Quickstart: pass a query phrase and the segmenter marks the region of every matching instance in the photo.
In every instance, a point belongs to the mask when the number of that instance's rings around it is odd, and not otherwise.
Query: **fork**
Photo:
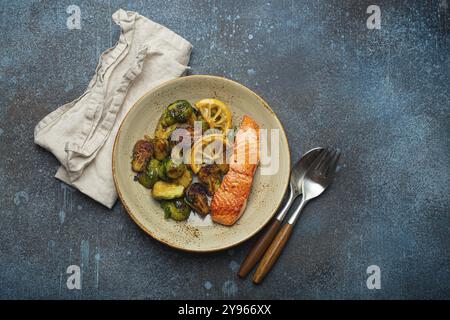
[[[281,229],[264,255],[254,275],[253,280],[255,284],[260,284],[276,262],[292,233],[293,227],[298,219],[302,210],[310,200],[319,196],[330,184],[333,179],[340,156],[340,152],[336,150],[331,151],[327,148],[313,163],[306,173],[302,186],[302,198],[301,202],[285,225]]]

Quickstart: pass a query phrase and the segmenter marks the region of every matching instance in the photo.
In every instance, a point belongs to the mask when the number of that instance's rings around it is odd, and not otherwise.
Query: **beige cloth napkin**
[[[56,174],[57,178],[74,187],[107,207],[111,208],[118,199],[112,176],[112,148],[117,131],[126,113],[139,98],[152,88],[166,81],[183,75],[188,68],[187,66],[192,48],[189,42],[170,30],[134,12],[120,9],[113,14],[112,19],[121,29],[121,35],[116,45],[102,53],[94,76],[85,92],[77,99],[60,107],[48,115],[37,124],[34,134],[36,143],[54,154],[61,164]]]

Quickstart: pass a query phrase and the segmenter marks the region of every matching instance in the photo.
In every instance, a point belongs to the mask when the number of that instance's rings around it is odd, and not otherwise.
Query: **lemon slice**
[[[199,101],[195,103],[195,106],[200,113],[211,129],[218,129],[225,133],[231,128],[232,122],[232,114],[229,109],[227,105],[221,101],[216,99],[208,98]]]
[[[230,148],[228,147],[230,143],[226,137],[222,134],[218,133],[206,135],[198,139],[194,144],[191,150],[191,167],[193,172],[197,173],[200,171],[202,164],[206,164],[219,163],[218,159],[222,159],[222,163],[225,158],[224,156]]]

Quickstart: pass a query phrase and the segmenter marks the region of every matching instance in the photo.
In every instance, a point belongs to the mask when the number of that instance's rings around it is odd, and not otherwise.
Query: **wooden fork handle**
[[[238,273],[239,277],[245,278],[247,275],[253,268],[261,258],[271,243],[279,229],[281,225],[281,223],[278,219],[274,219],[268,228],[264,232],[262,236],[258,239],[249,252],[241,266]]]
[[[254,275],[253,280],[254,283],[257,284],[261,283],[262,281],[271,269],[279,257],[281,253],[292,233],[293,227],[290,223],[286,223],[281,229],[267,250],[258,267]]]

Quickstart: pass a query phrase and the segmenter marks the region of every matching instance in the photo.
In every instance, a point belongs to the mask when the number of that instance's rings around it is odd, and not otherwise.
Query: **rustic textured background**
[[[450,143],[448,1],[299,1],[248,0],[244,1],[1,1],[0,5],[1,46],[0,54],[0,298],[175,298],[184,299],[221,298],[450,298]],[[119,31],[110,16],[119,8],[134,10],[172,29],[193,43],[194,49],[191,61],[192,73],[221,75],[243,83],[264,97],[278,114],[287,131],[294,162],[307,149],[318,146],[337,146],[344,152],[336,183],[320,198],[307,207],[279,263],[263,284],[257,287],[236,277],[236,271],[253,240],[226,252],[203,255],[182,253],[169,248],[150,238],[133,223],[119,203],[110,211],[54,178],[58,163],[52,155],[33,144],[33,127],[44,115],[81,94],[92,76],[100,53],[115,44]],[[82,265],[82,290],[67,290],[65,269],[71,264]],[[373,263],[381,267],[382,290],[367,290],[365,269]],[[368,30],[366,9],[369,4],[378,4],[382,11],[382,30]],[[81,8],[81,30],[68,30],[66,9],[72,3]]]

